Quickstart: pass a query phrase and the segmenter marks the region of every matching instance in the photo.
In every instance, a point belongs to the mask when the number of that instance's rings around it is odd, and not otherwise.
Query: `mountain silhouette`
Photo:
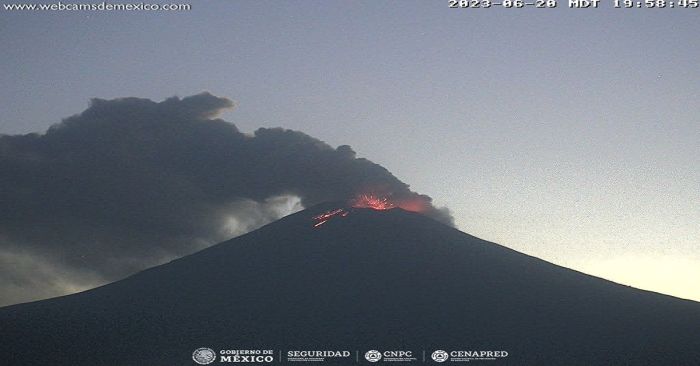
[[[81,293],[0,308],[0,352],[2,365],[194,365],[191,352],[200,347],[217,349],[334,350],[339,349],[360,350],[359,363],[367,363],[361,356],[366,350],[379,349],[446,350],[505,350],[509,355],[496,361],[474,361],[489,365],[700,365],[700,303],[628,287],[564,268],[469,235],[424,216],[399,209],[381,210],[350,208],[330,202],[301,211],[242,236],[107,285]],[[326,221],[313,217],[343,207]]]

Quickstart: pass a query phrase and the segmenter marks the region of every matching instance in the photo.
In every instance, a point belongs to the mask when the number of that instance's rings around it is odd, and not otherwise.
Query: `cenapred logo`
[[[366,360],[368,360],[370,362],[378,362],[382,357],[382,353],[377,350],[371,350],[365,353],[365,355]]]
[[[444,362],[448,360],[449,356],[447,352],[443,350],[436,350],[431,354],[431,358],[436,362]]]
[[[192,355],[192,358],[197,364],[204,365],[210,364],[215,361],[217,355],[215,351],[209,348],[203,347],[195,350]]]

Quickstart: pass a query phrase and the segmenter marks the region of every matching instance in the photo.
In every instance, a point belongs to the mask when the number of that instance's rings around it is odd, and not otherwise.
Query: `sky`
[[[249,135],[261,127],[299,130],[334,147],[349,144],[358,156],[380,164],[415,191],[431,196],[436,206],[448,206],[459,230],[564,266],[635,287],[700,301],[700,165],[696,162],[700,152],[700,73],[696,67],[700,56],[700,13],[695,9],[614,9],[606,2],[598,9],[567,9],[564,2],[556,9],[449,9],[446,1],[196,1],[190,11],[172,12],[0,12],[0,106],[0,134],[12,135],[46,131],[50,126],[87,109],[92,98],[138,97],[160,102],[174,96],[182,98],[206,92],[231,100],[235,108],[217,110],[221,117]],[[84,288],[67,275],[65,291]],[[16,255],[8,263],[19,263]]]

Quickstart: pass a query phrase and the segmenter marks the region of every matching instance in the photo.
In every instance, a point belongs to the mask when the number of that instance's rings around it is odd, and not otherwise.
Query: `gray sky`
[[[133,12],[0,12],[0,102],[0,134],[43,132],[48,126],[85,109],[90,98],[141,97],[160,101],[173,95],[186,96],[205,91],[237,101],[238,108],[221,116],[245,132],[279,126],[302,131],[334,145],[350,144],[358,154],[384,166],[415,190],[432,196],[438,204],[450,207],[460,230],[562,265],[638,287],[700,301],[700,168],[696,160],[700,153],[700,73],[697,67],[700,56],[700,12],[696,9],[613,9],[605,2],[602,9],[540,9],[448,9],[446,1],[196,1],[191,11],[159,13]]]

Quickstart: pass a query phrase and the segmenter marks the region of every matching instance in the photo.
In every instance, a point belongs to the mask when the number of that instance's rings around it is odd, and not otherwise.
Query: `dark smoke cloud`
[[[117,279],[139,270],[194,251],[250,230],[300,208],[325,201],[348,199],[361,192],[388,194],[399,200],[420,201],[427,209],[426,214],[444,222],[453,223],[447,210],[433,207],[428,196],[419,195],[381,166],[356,156],[349,146],[333,147],[300,132],[281,129],[259,129],[251,136],[240,132],[235,125],[216,118],[224,110],[235,106],[230,100],[205,93],[180,99],[171,98],[159,103],[145,99],[129,98],[111,100],[93,99],[88,109],[53,126],[44,134],[0,136],[0,294],[0,305],[70,292]]]

